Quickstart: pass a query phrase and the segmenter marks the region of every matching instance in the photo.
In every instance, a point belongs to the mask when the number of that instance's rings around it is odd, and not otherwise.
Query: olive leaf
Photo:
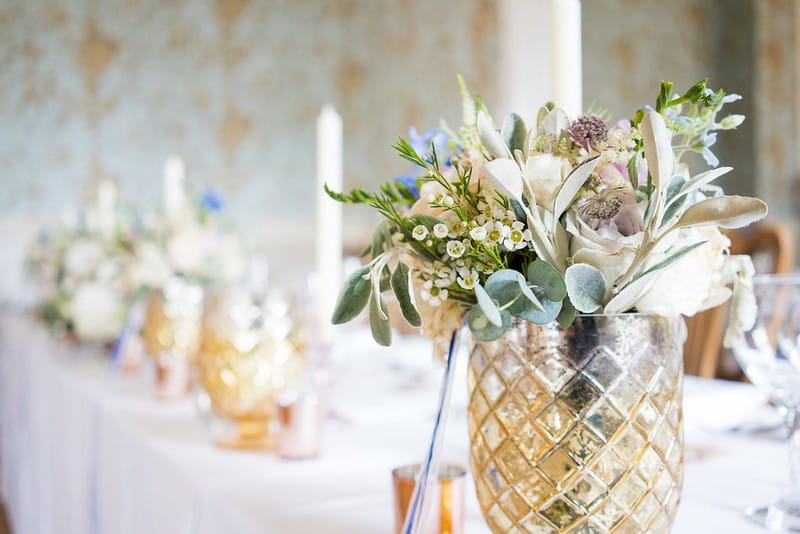
[[[476,284],[474,289],[476,294],[478,305],[489,322],[498,327],[502,325],[502,320],[500,311],[486,291],[480,284]],[[477,307],[473,307],[474,310]]]
[[[678,221],[669,229],[672,230],[683,227],[695,226],[714,225],[729,229],[742,227],[761,219],[767,214],[767,205],[762,201],[758,199],[733,195],[705,199],[688,207]]]
[[[479,306],[473,306],[467,317],[467,323],[475,338],[480,341],[492,341],[497,339],[507,331],[511,324],[511,315],[507,310],[503,310],[500,314],[500,320],[498,325],[493,324],[483,312]]]
[[[604,313],[611,314],[623,313],[631,309],[642,296],[651,288],[661,274],[661,270],[649,272],[637,278],[627,285],[605,305]]]
[[[416,307],[412,291],[411,274],[409,267],[405,264],[400,262],[391,277],[391,285],[398,302],[402,315],[409,324],[414,327],[420,327],[422,323],[420,315]]]
[[[365,307],[369,299],[371,285],[370,280],[364,278],[369,272],[369,266],[364,266],[353,272],[346,280],[340,292],[332,317],[332,323],[337,325],[345,323],[355,318]]]
[[[527,278],[529,283],[542,289],[544,297],[551,301],[562,301],[567,295],[567,289],[563,278],[559,271],[546,262],[537,259],[529,265],[527,272]]]
[[[526,126],[522,118],[515,113],[510,113],[506,118],[502,127],[501,134],[505,143],[513,154],[516,150],[523,151],[527,134]]]
[[[484,112],[480,111],[477,118],[477,127],[479,136],[482,144],[493,157],[498,158],[511,158],[512,155],[501,135],[493,126]]]
[[[666,181],[671,177],[674,165],[674,157],[671,144],[671,134],[667,128],[663,116],[657,112],[651,111],[645,113],[640,127],[643,137],[645,156],[652,179],[657,191],[661,190]]]
[[[733,170],[733,167],[719,167],[699,174],[685,182],[680,192],[680,195],[686,195],[692,191],[699,189],[709,184],[721,176]]]
[[[689,245],[683,247],[668,256],[668,257],[649,268],[639,276],[643,276],[649,273],[663,269],[672,264],[696,248],[706,243],[708,241],[701,241],[696,243]]]
[[[511,159],[505,158],[500,158],[491,161],[484,165],[484,172],[493,186],[503,194],[516,201],[522,204],[523,180],[523,175],[520,167],[516,162]]]
[[[590,313],[595,311],[601,307],[605,296],[606,288],[606,281],[601,271],[591,265],[579,263],[570,266],[565,273],[565,283],[570,300],[576,309],[584,313]]]
[[[391,346],[391,326],[388,317],[388,311],[384,299],[379,295],[372,294],[370,298],[370,303],[369,320],[371,332],[374,339],[377,343],[383,346]]]

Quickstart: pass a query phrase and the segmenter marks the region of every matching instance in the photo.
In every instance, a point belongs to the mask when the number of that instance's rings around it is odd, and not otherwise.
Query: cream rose
[[[551,211],[556,192],[572,169],[568,160],[548,153],[529,157],[526,163],[525,178],[532,189],[536,198],[536,203],[540,206]]]
[[[121,295],[106,285],[95,282],[89,282],[79,286],[75,292],[70,302],[69,309],[76,335],[83,341],[107,341],[115,339],[119,334],[123,326],[125,310],[123,299]]]

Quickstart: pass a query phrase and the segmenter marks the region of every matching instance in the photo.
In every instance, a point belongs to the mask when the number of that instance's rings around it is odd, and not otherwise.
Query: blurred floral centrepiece
[[[679,95],[668,82],[662,82],[654,107],[642,107],[633,118],[610,123],[601,113],[587,113],[574,118],[550,103],[542,107],[531,129],[517,114],[510,114],[498,129],[482,99],[471,95],[459,77],[463,101],[463,125],[401,139],[393,147],[420,172],[385,184],[374,194],[360,188],[345,194],[325,188],[335,200],[372,206],[384,216],[365,255],[370,261],[347,278],[332,318],[337,325],[352,320],[368,307],[372,335],[382,346],[392,343],[385,293],[393,294],[406,321],[433,339],[435,355],[453,362],[455,334],[465,322],[474,339],[469,378],[470,395],[469,418],[472,472],[484,516],[493,532],[668,532],[680,499],[683,452],[681,402],[683,319],[733,298],[725,344],[730,345],[752,326],[755,314],[750,257],[728,254],[729,241],[720,230],[743,227],[766,216],[767,206],[758,199],[727,195],[712,182],[732,169],[721,166],[711,150],[719,130],[735,129],[745,118],[735,114],[717,118],[724,105],[741,98],[708,88],[704,79]],[[712,169],[691,175],[687,155],[699,154]],[[404,532],[413,532],[421,512],[412,510]],[[420,481],[436,462],[432,452]],[[430,449],[435,451],[436,429]]]

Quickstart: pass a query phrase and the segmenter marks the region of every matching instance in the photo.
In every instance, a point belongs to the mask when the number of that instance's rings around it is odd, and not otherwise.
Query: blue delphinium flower
[[[718,157],[709,149],[717,142],[717,133],[713,132],[706,132],[702,139],[704,148],[701,153],[705,161],[709,166],[713,167],[717,167],[720,163]]]
[[[211,213],[222,211],[223,204],[222,199],[214,189],[210,187],[206,187],[200,199],[200,207],[204,210]]]
[[[417,130],[415,126],[410,126],[408,133],[408,141],[412,148],[423,158],[427,156],[431,149],[431,143],[435,148],[437,153],[446,147],[448,140],[448,135],[443,131],[434,129],[430,129],[421,134]]]
[[[395,178],[394,181],[405,186],[408,190],[413,196],[415,200],[420,198],[419,189],[417,183],[417,177],[410,174],[405,174]]]

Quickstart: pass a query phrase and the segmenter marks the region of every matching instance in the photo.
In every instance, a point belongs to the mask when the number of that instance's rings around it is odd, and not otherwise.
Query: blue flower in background
[[[406,187],[416,200],[420,198],[419,189],[417,183],[417,178],[410,174],[406,174],[401,176],[396,177],[394,181]]]
[[[221,211],[223,206],[222,198],[218,194],[213,188],[207,187],[203,192],[200,201],[200,207],[206,211],[212,213]]]
[[[713,167],[717,167],[720,162],[718,158],[709,148],[717,142],[717,133],[707,133],[703,136],[703,142],[704,148],[702,151],[702,155],[705,161],[709,166]]]
[[[408,133],[408,141],[412,148],[423,158],[430,152],[432,143],[438,153],[447,146],[448,136],[444,131],[434,129],[430,129],[421,134],[419,134],[415,126],[410,126]]]

